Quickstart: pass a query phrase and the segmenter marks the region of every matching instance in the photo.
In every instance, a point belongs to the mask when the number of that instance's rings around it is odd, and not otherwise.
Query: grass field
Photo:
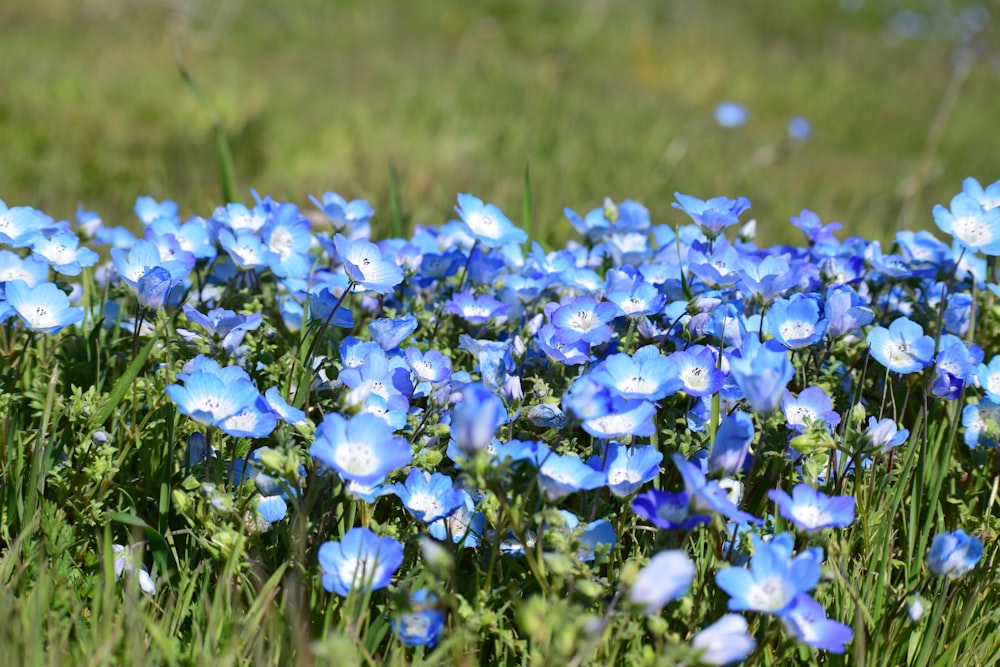
[[[397,169],[408,222],[440,223],[450,216],[456,192],[472,192],[512,213],[520,209],[525,165],[530,161],[538,237],[556,243],[572,233],[561,209],[590,210],[606,197],[643,201],[660,221],[683,220],[669,205],[674,194],[750,196],[763,241],[789,240],[787,218],[806,206],[852,230],[887,239],[899,224],[909,180],[917,172],[922,185],[913,193],[908,226],[933,226],[927,211],[948,199],[967,175],[990,183],[999,176],[993,133],[1000,101],[1000,67],[995,26],[981,30],[978,54],[951,93],[957,39],[942,28],[913,39],[894,38],[888,22],[902,3],[869,2],[850,12],[831,0],[708,2],[437,2],[430,11],[421,3],[234,0],[153,2],[11,0],[0,6],[0,68],[5,72],[0,107],[0,198],[70,218],[79,202],[113,222],[126,223],[137,195],[175,199],[184,213],[209,214],[221,200],[211,119],[178,74],[179,60],[189,69],[215,106],[232,147],[239,187],[305,203],[307,195],[329,190],[367,199],[387,214],[390,169]],[[748,105],[751,121],[741,129],[726,130],[712,123],[713,106],[728,98]],[[805,116],[814,127],[813,139],[797,147],[786,140],[785,124],[792,115]],[[946,98],[953,100],[936,140],[928,134]],[[945,4],[912,2],[908,6],[931,13]]]

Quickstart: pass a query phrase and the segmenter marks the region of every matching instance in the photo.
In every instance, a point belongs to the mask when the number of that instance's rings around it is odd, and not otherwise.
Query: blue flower
[[[353,591],[361,592],[378,590],[389,585],[391,579],[402,563],[403,545],[391,537],[379,537],[368,528],[351,528],[339,542],[328,541],[321,545],[318,552],[318,561],[323,572],[322,585],[328,591],[346,597]]]
[[[795,116],[790,118],[786,126],[786,130],[790,138],[796,141],[803,142],[811,138],[813,131],[811,123],[805,118],[801,116]]]
[[[828,323],[827,331],[831,337],[836,338],[843,335],[855,333],[863,326],[870,324],[874,318],[874,314],[867,302],[848,285],[834,285],[827,290],[824,308],[824,313]]]
[[[371,234],[369,222],[375,212],[372,206],[364,200],[354,200],[349,202],[337,193],[328,191],[323,194],[321,203],[314,197],[310,196],[311,200],[320,208],[333,225],[336,230],[344,230],[349,239],[366,238]]]
[[[215,342],[219,342],[224,351],[232,354],[242,342],[245,335],[248,331],[258,329],[262,322],[262,313],[253,313],[249,315],[238,314],[233,311],[219,308],[210,310],[207,314],[203,314],[191,306],[185,305],[182,310],[189,321],[201,327]]]
[[[581,562],[589,562],[594,560],[598,549],[602,548],[606,550],[612,549],[617,542],[617,537],[610,522],[606,520],[597,520],[580,526],[580,519],[574,514],[566,510],[558,510],[562,518],[562,523],[552,527],[558,531],[568,540],[572,540],[576,548],[575,555]]]
[[[178,207],[176,203],[171,200],[166,200],[159,202],[148,196],[139,196],[134,206],[134,211],[141,222],[147,227],[157,220],[164,219],[172,221],[176,221],[178,217]]]
[[[629,436],[649,437],[655,432],[655,423],[656,407],[652,402],[638,399],[624,399],[614,395],[608,403],[600,402],[593,407],[601,411],[584,418],[582,425],[585,431],[594,437],[607,440]]]
[[[750,201],[745,197],[740,197],[734,200],[726,197],[718,197],[707,200],[702,200],[686,195],[675,193],[676,202],[671,205],[685,212],[698,226],[707,237],[714,238],[720,234],[725,228],[739,223],[739,215],[750,207]]]
[[[909,435],[908,429],[898,429],[896,422],[889,418],[878,420],[874,417],[869,417],[868,426],[862,434],[870,446],[880,448],[883,454],[891,449],[905,442]]]
[[[7,250],[0,250],[0,283],[9,282],[15,280],[23,280],[29,287],[33,287],[41,283],[46,282],[49,274],[50,268],[47,262],[41,258],[32,256],[23,259],[16,254]]]
[[[607,357],[591,375],[594,380],[608,387],[616,394],[623,398],[656,401],[676,392],[684,385],[679,378],[677,366],[671,358],[661,355],[657,346],[648,345],[639,349],[631,356],[624,354],[615,354]]]
[[[405,483],[396,483],[393,487],[393,491],[410,513],[420,521],[428,524],[447,517],[457,510],[464,502],[461,490],[454,487],[451,478],[441,473],[429,473],[412,467]]]
[[[551,324],[545,324],[539,329],[535,340],[539,348],[545,354],[553,361],[569,366],[584,364],[589,361],[589,345],[586,341],[582,340],[567,344],[558,339],[560,330]]]
[[[392,260],[384,258],[378,246],[365,239],[350,240],[338,233],[334,239],[337,256],[343,264],[350,279],[365,289],[384,294],[391,292],[403,279],[402,269]]]
[[[762,413],[769,413],[775,409],[783,395],[786,387],[794,374],[795,370],[788,356],[788,352],[778,341],[770,340],[761,344],[755,336],[746,336],[741,349],[730,357],[730,376],[739,387],[744,397],[753,409]]]
[[[432,383],[443,382],[451,373],[451,364],[449,359],[437,350],[430,350],[426,352],[422,352],[416,348],[407,348],[404,353],[407,362],[419,381]]]
[[[765,303],[772,301],[774,298],[798,283],[800,277],[797,271],[794,271],[787,261],[775,256],[769,255],[758,261],[745,258],[741,259],[737,273],[742,281],[744,287],[752,294],[758,297]]]
[[[936,204],[932,212],[937,226],[943,231],[952,235],[955,240],[973,251],[979,251],[986,255],[1000,255],[1000,208],[985,209],[975,198],[962,191],[951,199],[950,210]]]
[[[749,112],[746,106],[742,104],[730,101],[723,101],[716,106],[714,112],[714,118],[716,123],[721,126],[727,128],[736,128],[745,124],[749,117]]]
[[[932,574],[939,577],[946,576],[950,579],[960,578],[970,571],[981,559],[983,548],[982,543],[979,538],[970,536],[960,529],[952,533],[941,533],[935,536],[927,556],[927,562],[928,568]]]
[[[31,247],[34,253],[48,261],[59,274],[75,276],[79,275],[84,267],[91,267],[98,261],[99,257],[97,253],[87,248],[79,247],[80,240],[72,231],[60,230],[50,234],[38,234],[32,237]]]
[[[217,362],[201,355],[191,362],[193,371],[189,374],[178,374],[177,378],[183,381],[184,385],[174,384],[166,387],[166,391],[181,413],[189,416],[196,421],[202,424],[221,427],[224,421],[242,413],[248,408],[254,413],[257,409],[254,405],[261,395],[243,369],[236,366],[220,367]]]
[[[789,349],[801,349],[818,343],[827,331],[828,321],[821,316],[818,295],[798,293],[787,299],[777,299],[772,303],[764,317],[765,326],[764,330]]]
[[[756,647],[756,641],[748,632],[748,623],[742,616],[735,614],[726,614],[718,620],[700,631],[694,637],[691,642],[692,648],[700,652],[697,658],[698,662],[711,665],[725,665],[745,659],[750,652]]]
[[[22,280],[14,280],[4,284],[7,304],[24,324],[31,330],[47,334],[53,334],[70,325],[81,321],[85,315],[83,309],[70,306],[68,296],[54,284],[46,282],[30,287]]]
[[[923,329],[920,325],[905,317],[900,317],[892,322],[888,329],[880,326],[875,327],[868,333],[867,340],[873,357],[891,372],[906,374],[918,371],[932,363],[935,347],[933,338],[924,334]]]
[[[490,248],[495,248],[510,244],[521,244],[528,240],[527,233],[516,227],[502,212],[499,208],[492,204],[485,204],[477,197],[467,194],[458,194],[458,204],[455,208],[456,212],[461,216],[467,231],[475,240]]]
[[[343,479],[355,481],[365,484],[375,482],[391,472],[409,463],[412,459],[412,453],[409,445],[404,438],[393,437],[393,429],[381,419],[371,414],[361,413],[347,420],[336,412],[325,416],[316,433],[316,437],[309,451],[310,455],[321,463],[337,471]]]
[[[587,460],[587,464],[596,470],[603,471],[607,478],[607,485],[615,496],[626,497],[632,494],[643,484],[650,481],[659,474],[659,465],[663,458],[661,453],[653,446],[626,446],[612,441],[607,447],[603,456],[595,455]]]
[[[634,318],[655,315],[663,310],[665,303],[665,297],[651,284],[640,279],[638,279],[621,289],[610,289],[606,294],[606,298],[611,302],[617,305],[627,317]]]
[[[495,435],[499,426],[507,421],[508,415],[502,400],[480,383],[473,383],[463,388],[461,401],[451,410],[451,437],[455,442],[459,451],[468,456],[487,448]]]
[[[950,400],[957,399],[968,382],[977,376],[977,372],[984,356],[983,350],[978,345],[972,344],[967,345],[964,341],[950,334],[943,334],[940,339],[938,355],[935,359],[935,374],[931,389],[933,394]]]
[[[418,327],[417,319],[410,314],[401,318],[392,319],[384,318],[376,319],[369,323],[369,330],[373,338],[383,350],[388,352],[397,349],[402,342]]]
[[[271,408],[267,401],[258,393],[253,401],[231,416],[219,420],[216,424],[219,428],[228,434],[237,437],[263,438],[270,434],[277,425],[278,415]]]
[[[991,210],[1000,207],[1000,179],[985,188],[974,178],[970,177],[963,180],[963,192],[970,196],[985,210]]]
[[[770,490],[767,495],[775,502],[781,515],[809,534],[814,534],[825,528],[842,528],[850,525],[854,521],[855,501],[854,496],[839,496],[831,497],[805,484],[797,484],[792,490],[791,496],[781,489]]]
[[[281,277],[302,278],[308,273],[312,261],[309,255],[312,239],[309,220],[302,215],[295,204],[280,204],[272,216],[260,231],[263,242],[271,253],[269,266],[274,274]]]
[[[731,476],[742,470],[751,443],[755,434],[755,428],[751,416],[741,411],[736,411],[724,417],[718,428],[708,460],[710,469],[714,471],[721,471],[724,476]]]
[[[691,272],[707,285],[714,287],[728,286],[734,284],[738,276],[735,270],[739,267],[740,256],[738,251],[726,241],[725,237],[720,237],[712,247],[700,242],[695,242],[688,251],[688,267]]]
[[[401,642],[408,646],[425,646],[432,647],[437,643],[444,628],[445,616],[441,610],[434,606],[437,601],[436,597],[424,588],[414,592],[410,597],[410,609],[399,617],[398,621],[393,621],[393,625]]]
[[[155,244],[144,240],[136,241],[127,254],[120,248],[112,248],[110,254],[115,267],[121,278],[134,292],[138,292],[140,279],[151,270],[158,267],[168,270],[172,277],[179,279],[188,272],[179,261],[161,262],[160,253]]]
[[[264,269],[277,261],[277,254],[271,251],[257,232],[243,230],[235,234],[228,229],[224,229],[219,232],[219,243],[236,265],[242,270]]]
[[[28,247],[34,240],[37,234],[59,229],[51,217],[33,208],[25,206],[9,207],[0,199],[0,242],[5,244],[14,249]]]
[[[465,548],[477,548],[480,540],[486,533],[486,520],[483,514],[475,510],[475,502],[470,494],[461,489],[462,504],[449,517],[433,522],[428,529],[429,534],[436,539],[443,541],[450,538],[453,543],[462,543]]]
[[[993,447],[998,446],[998,432],[997,428],[1000,423],[1000,403],[995,402],[988,397],[984,397],[977,403],[967,405],[962,411],[962,424],[965,428],[964,439],[965,444],[971,448],[981,445]]]
[[[469,291],[455,292],[445,305],[448,312],[461,317],[466,321],[472,324],[484,324],[492,320],[505,317],[509,307],[488,294],[476,296]]]
[[[712,519],[708,514],[691,514],[691,495],[686,491],[672,493],[651,489],[636,496],[632,504],[632,511],[638,516],[651,522],[662,529],[671,530],[691,530],[699,524],[708,522]]]
[[[579,296],[555,308],[550,315],[550,321],[556,329],[555,338],[564,345],[570,345],[582,340],[590,345],[597,345],[609,341],[612,336],[612,330],[608,323],[622,313],[615,304],[607,301],[599,303],[591,296]]]
[[[812,548],[792,558],[793,539],[790,533],[782,533],[765,542],[753,534],[753,552],[749,568],[731,567],[719,571],[716,576],[716,584],[731,596],[727,606],[731,611],[748,610],[766,613],[783,614],[793,603],[798,594],[807,592],[818,584],[821,574],[820,565],[823,557],[820,548]]]
[[[842,623],[828,619],[825,610],[808,593],[800,593],[781,617],[783,624],[789,633],[807,645],[837,654],[844,653],[846,644],[852,640],[853,633],[850,627]]]
[[[692,500],[692,507],[696,510],[706,510],[720,514],[733,521],[753,523],[762,523],[759,519],[748,513],[741,510],[730,500],[727,491],[716,481],[707,479],[699,467],[683,458],[680,454],[674,453],[671,457],[682,477],[686,491]]]
[[[309,292],[307,296],[309,304],[309,315],[311,319],[323,322],[329,321],[334,326],[349,328],[353,328],[354,324],[353,313],[345,307],[337,305],[343,301],[332,294],[329,287],[324,287],[314,292]],[[331,311],[336,306],[337,308],[336,314],[331,318]]]
[[[790,429],[802,433],[811,422],[825,423],[828,431],[840,423],[840,416],[833,408],[831,399],[820,386],[812,386],[803,390],[796,399],[787,389],[782,400],[782,408],[786,417],[786,424]]]
[[[576,456],[548,453],[540,462],[538,469],[538,482],[540,487],[549,501],[554,501],[564,496],[578,491],[594,489],[606,484],[607,478],[603,471],[598,471],[593,469]]]
[[[665,604],[684,595],[690,587],[696,571],[695,564],[685,552],[680,550],[666,550],[655,555],[640,571],[631,586],[629,597],[633,603],[644,606],[644,612],[648,615],[656,615]]]
[[[717,368],[718,351],[706,346],[691,346],[685,350],[674,352],[669,355],[677,367],[677,377],[682,383],[681,391],[690,396],[697,397],[709,396],[717,392],[724,386],[727,374],[724,370]]]

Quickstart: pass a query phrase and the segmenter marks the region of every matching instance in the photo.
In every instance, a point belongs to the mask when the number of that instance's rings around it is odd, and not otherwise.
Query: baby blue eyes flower
[[[781,344],[773,339],[761,344],[755,336],[746,336],[741,350],[730,358],[730,376],[740,388],[744,397],[753,409],[762,413],[769,413],[775,409],[783,395],[785,389],[795,372],[787,351]]]
[[[789,633],[807,645],[837,654],[845,653],[845,645],[853,639],[853,633],[850,627],[844,624],[827,618],[825,610],[808,593],[800,593],[781,617],[782,623]]]
[[[891,323],[888,329],[879,326],[872,329],[869,333],[867,339],[873,357],[891,372],[906,374],[918,371],[932,363],[934,352],[934,339],[925,335],[921,326],[905,317],[900,317]]]
[[[685,552],[680,550],[666,550],[655,555],[639,573],[632,585],[629,595],[631,602],[644,607],[644,612],[648,615],[655,615],[669,602],[684,595],[690,587],[695,575],[695,564]]]
[[[452,409],[451,437],[455,442],[459,451],[466,455],[472,455],[476,452],[487,448],[495,435],[499,426],[507,421],[507,412],[502,399],[480,383],[466,385],[462,393],[462,400]]]
[[[429,473],[412,467],[405,483],[397,483],[391,488],[409,512],[420,521],[428,524],[451,515],[464,503],[464,498],[460,489],[454,488],[451,478],[441,473]]]
[[[99,257],[97,253],[87,248],[79,247],[79,238],[73,233],[69,231],[59,231],[49,235],[41,234],[35,236],[32,245],[33,252],[48,261],[56,271],[64,275],[76,276],[80,274],[83,267],[91,267],[98,261]]]
[[[678,378],[682,383],[681,391],[690,396],[697,397],[709,396],[717,392],[724,386],[727,376],[726,372],[717,367],[717,352],[711,348],[704,346],[693,346],[687,350],[675,352],[669,355],[676,365]]]
[[[962,424],[965,428],[964,441],[968,447],[973,448],[981,445],[995,448],[998,444],[998,437],[997,426],[1000,422],[1000,403],[995,402],[988,397],[984,397],[977,403],[967,405],[962,411]]]
[[[791,497],[783,490],[770,490],[767,495],[775,502],[781,515],[809,534],[814,534],[825,528],[842,528],[850,525],[854,521],[855,501],[854,496],[840,496],[830,497],[805,484],[798,484],[792,490]]]
[[[829,321],[822,317],[818,295],[796,294],[789,299],[776,299],[768,309],[764,318],[764,330],[789,349],[801,349],[818,343],[826,333]]]
[[[348,419],[334,413],[325,416],[316,433],[316,438],[309,451],[310,455],[321,463],[337,471],[343,479],[368,484],[376,482],[391,472],[409,463],[412,459],[412,453],[407,440],[393,436],[393,430],[385,421],[374,415],[362,413]]]
[[[607,478],[603,471],[594,470],[578,457],[570,455],[560,455],[553,453],[545,454],[538,468],[538,483],[548,500],[553,501],[574,492],[593,489],[605,485]]]
[[[222,427],[227,419],[242,416],[224,430],[242,431],[241,426],[250,426],[253,415],[258,410],[255,404],[260,395],[253,383],[241,368],[234,366],[223,368],[207,357],[199,356],[192,363],[194,370],[189,374],[178,374],[178,378],[185,383],[166,386],[166,391],[179,410],[201,424]]]
[[[378,246],[364,239],[350,240],[338,233],[334,240],[336,252],[350,279],[365,289],[382,294],[390,293],[404,279],[402,270],[393,260],[384,258]]]
[[[46,334],[53,334],[70,325],[81,321],[85,315],[83,309],[70,306],[68,296],[54,284],[46,282],[30,288],[23,280],[14,280],[4,284],[5,288],[7,305],[29,329]]]
[[[750,201],[745,197],[740,197],[734,200],[724,197],[718,197],[703,201],[691,196],[675,193],[676,202],[671,205],[685,212],[698,226],[707,237],[714,238],[720,234],[725,228],[739,223],[739,215],[750,207]]]
[[[718,572],[716,576],[716,584],[731,596],[728,605],[731,611],[746,610],[768,613],[781,614],[787,610],[799,593],[807,592],[818,584],[821,574],[822,551],[817,548],[812,548],[792,558],[792,537],[790,533],[783,533],[766,542],[753,535],[754,549],[749,568],[729,567]]]
[[[986,255],[1000,255],[1000,207],[987,210],[973,197],[964,192],[953,196],[949,210],[938,204],[933,208],[933,215],[937,226],[943,231],[953,236],[955,240],[973,251],[979,251]]]
[[[985,188],[981,185],[977,179],[970,177],[963,180],[963,192],[972,197],[983,209],[988,211],[996,208],[1000,208],[1000,179]]]
[[[690,514],[691,498],[687,491],[676,493],[664,492],[655,489],[651,489],[636,496],[632,504],[632,510],[638,516],[652,523],[660,528],[668,530],[691,530],[699,524],[710,522],[711,516],[702,514]]]
[[[112,544],[114,556],[114,570],[116,582],[125,573],[134,575],[137,579],[140,590],[149,595],[155,595],[156,586],[146,567],[136,554],[138,550],[134,547],[128,547],[118,544]]]
[[[726,614],[717,621],[700,631],[692,640],[691,644],[694,649],[700,652],[697,659],[699,663],[711,665],[725,665],[745,659],[750,652],[756,647],[756,641],[748,632],[748,624],[745,618],[736,614]]]
[[[805,118],[801,116],[794,116],[787,122],[786,129],[789,137],[796,141],[803,142],[811,138],[813,132],[811,123]]]
[[[983,550],[982,542],[976,537],[969,536],[963,530],[957,530],[952,533],[942,533],[935,536],[927,556],[927,562],[928,568],[932,574],[939,577],[946,576],[950,579],[960,578],[970,571],[981,559]]]
[[[456,292],[446,304],[447,311],[462,318],[472,324],[484,324],[492,320],[498,320],[506,316],[509,307],[488,294],[475,296],[470,292]]]
[[[874,416],[869,418],[868,426],[862,434],[871,447],[878,447],[884,453],[906,441],[909,435],[909,429],[898,429],[896,422],[889,418],[884,418],[878,421]]]
[[[379,537],[368,528],[352,528],[337,542],[329,541],[320,546],[318,554],[319,563],[322,570],[322,584],[327,591],[346,597],[353,591],[361,592],[378,590],[387,587],[403,561],[403,545],[391,537]]]
[[[628,447],[617,443],[610,443],[603,457],[596,455],[587,460],[587,464],[596,470],[603,471],[607,478],[607,485],[615,496],[626,497],[632,494],[643,484],[650,481],[659,474],[659,465],[662,460],[662,454],[651,446]]]
[[[716,123],[721,126],[727,128],[735,128],[743,126],[747,121],[749,117],[749,112],[746,106],[742,104],[730,101],[723,101],[717,105],[714,111],[714,118]]]
[[[717,430],[715,440],[708,458],[710,468],[715,471],[721,471],[724,476],[731,476],[741,471],[755,433],[754,423],[750,415],[740,411],[736,411],[723,419]]]
[[[581,340],[591,345],[599,345],[610,340],[613,332],[608,323],[618,316],[621,312],[615,304],[607,301],[599,303],[591,296],[577,297],[558,307],[551,313],[550,320],[555,329],[555,338],[561,343],[568,346]]]
[[[467,194],[458,194],[458,205],[454,208],[464,222],[468,232],[475,240],[489,248],[496,248],[510,244],[522,244],[528,240],[527,233],[515,226],[503,213],[499,208],[492,204],[485,204],[477,197]]]
[[[673,360],[660,354],[657,346],[649,345],[637,350],[634,355],[616,354],[609,356],[591,375],[593,380],[606,386],[619,396],[626,399],[641,399],[656,401],[676,392],[683,384],[677,376],[677,367]]]
[[[810,423],[815,422],[824,423],[829,431],[840,423],[840,416],[833,408],[831,398],[819,386],[813,386],[805,389],[796,397],[786,390],[782,403],[782,408],[785,414],[787,427],[797,432],[803,432]]]
[[[425,589],[420,589],[412,594],[410,598],[410,609],[405,613],[401,615],[398,621],[392,621],[401,642],[408,646],[425,646],[432,647],[437,643],[444,628],[445,616],[443,612],[434,606],[437,601],[436,597]]]

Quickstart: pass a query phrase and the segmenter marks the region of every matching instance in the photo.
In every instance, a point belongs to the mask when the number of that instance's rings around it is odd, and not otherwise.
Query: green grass
[[[0,104],[0,197],[10,204],[33,204],[60,217],[71,217],[78,202],[117,223],[128,221],[137,195],[176,199],[184,212],[208,215],[221,198],[211,120],[177,73],[179,56],[219,111],[234,153],[238,190],[246,202],[249,188],[298,202],[329,189],[374,202],[383,231],[389,228],[390,169],[397,169],[406,222],[441,223],[450,215],[456,192],[472,192],[519,216],[525,166],[530,160],[537,236],[554,243],[571,234],[561,208],[590,209],[607,197],[643,201],[660,221],[682,220],[669,206],[674,190],[702,197],[748,195],[764,241],[792,240],[786,219],[806,206],[867,236],[890,237],[899,219],[906,180],[914,173],[952,72],[950,39],[928,38],[891,45],[885,40],[885,4],[873,2],[856,14],[841,11],[833,1],[739,2],[440,2],[431,10],[418,3],[232,1],[197,3],[186,18],[169,3],[11,1],[0,8],[0,60],[8,74]],[[914,226],[933,226],[928,213],[934,203],[945,203],[969,174],[989,183],[998,178],[992,136],[1000,95],[997,61],[986,54],[973,65],[933,156],[925,187],[915,199]],[[799,113],[815,127],[814,140],[771,161],[769,150],[783,141],[785,121]],[[750,124],[737,132],[716,127],[710,119],[715,103],[732,98],[750,106]],[[986,44],[996,49],[996,35],[985,34]]]

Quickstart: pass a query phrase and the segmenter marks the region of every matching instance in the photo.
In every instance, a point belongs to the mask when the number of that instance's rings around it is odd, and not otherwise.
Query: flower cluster
[[[28,207],[0,208],[0,319],[10,329],[50,335],[76,325],[84,332],[130,330],[134,341],[170,336],[152,378],[168,406],[172,429],[202,446],[185,458],[181,498],[200,490],[213,508],[199,517],[237,516],[239,530],[266,530],[298,512],[308,514],[313,567],[324,590],[362,602],[388,588],[400,598],[394,627],[403,645],[435,645],[446,631],[448,611],[469,604],[456,584],[429,586],[423,573],[463,558],[490,582],[496,576],[525,576],[543,593],[564,584],[594,600],[624,597],[652,618],[696,585],[727,594],[729,612],[690,636],[691,659],[714,665],[742,659],[756,646],[746,617],[777,616],[789,637],[809,647],[842,654],[853,629],[827,615],[833,584],[821,576],[825,548],[851,529],[868,490],[898,467],[897,448],[912,455],[911,430],[899,426],[928,401],[954,406],[970,449],[1000,444],[1000,361],[973,343],[980,295],[1000,293],[983,257],[1000,253],[1000,182],[984,188],[970,178],[948,208],[935,207],[934,220],[953,242],[900,231],[888,255],[878,242],[834,237],[838,228],[807,209],[791,220],[805,236],[806,246],[761,247],[725,236],[751,206],[747,197],[701,199],[677,193],[673,225],[655,223],[646,208],[629,200],[566,216],[584,239],[552,252],[522,248],[528,236],[497,207],[468,194],[458,195],[457,218],[437,227],[418,226],[410,237],[371,241],[373,208],[329,192],[316,200],[322,225],[294,205],[256,196],[253,207],[235,203],[183,220],[173,202],[137,201],[141,236],[82,217],[75,228]],[[957,579],[978,563],[983,545],[960,530],[936,537],[925,560],[931,574]],[[107,301],[65,281],[86,271]],[[123,556],[115,572],[132,571],[152,594],[150,575]],[[111,247],[106,264],[80,238]],[[212,544],[238,545],[234,528]],[[209,481],[221,456],[225,475]],[[184,516],[198,514],[178,499]],[[249,507],[260,522],[243,521]]]

